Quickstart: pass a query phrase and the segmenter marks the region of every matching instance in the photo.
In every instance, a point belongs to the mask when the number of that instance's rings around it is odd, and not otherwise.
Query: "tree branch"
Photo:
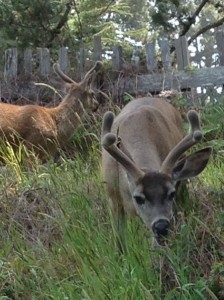
[[[76,0],[73,0],[74,9],[76,13],[78,21],[78,25],[80,34],[80,39],[83,40],[83,29],[81,20],[80,16],[80,12],[77,6]],[[101,11],[95,18],[95,19],[99,19],[109,8],[113,3],[117,3],[116,2],[115,0],[111,0],[106,7],[104,7]]]
[[[188,44],[189,46],[193,41],[194,40],[200,35],[213,28],[215,28],[222,25],[224,22],[224,17],[215,22],[211,24],[207,25],[203,27],[190,38],[189,37]]]
[[[64,13],[61,17],[61,18],[55,28],[54,28],[50,31],[50,35],[51,35],[47,44],[47,46],[49,49],[52,45],[53,40],[55,39],[58,34],[60,34],[60,32],[63,27],[68,20],[68,16],[70,12],[72,7],[71,6],[71,1],[68,1],[66,4],[66,9]]]
[[[97,19],[102,16],[106,11],[107,13],[107,11],[112,4],[117,2],[115,0],[111,0],[111,2],[104,8],[102,10],[98,16],[97,15]]]
[[[203,0],[196,10],[192,16],[188,18],[188,22],[185,25],[181,33],[180,32],[180,36],[183,36],[188,32],[191,27],[195,22],[196,18],[200,13],[203,8],[209,0]]]
[[[83,39],[83,29],[81,20],[80,16],[80,12],[77,5],[76,0],[73,0],[74,9],[76,13],[78,21],[78,25],[80,34],[80,37],[79,37],[82,42]]]

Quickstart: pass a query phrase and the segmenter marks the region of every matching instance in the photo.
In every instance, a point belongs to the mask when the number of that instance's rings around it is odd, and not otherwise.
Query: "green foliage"
[[[123,101],[125,105],[126,104],[132,100],[133,100],[133,95],[132,97],[129,93],[125,93],[123,97]]]
[[[188,196],[185,190],[180,196],[172,233],[167,247],[163,249],[151,250],[150,234],[139,219],[128,219],[126,234],[127,239],[127,253],[119,256],[115,246],[115,234],[112,229],[112,220],[100,172],[100,160],[99,141],[96,134],[91,135],[84,127],[80,127],[72,142],[80,144],[85,137],[91,136],[91,144],[88,142],[76,152],[75,159],[63,159],[59,166],[49,162],[41,167],[33,161],[33,168],[28,170],[21,168],[18,160],[12,165],[1,167],[0,182],[0,233],[1,237],[0,264],[0,299],[7,299],[162,299],[170,300],[175,299],[221,299],[224,291],[223,284],[223,205],[224,184],[223,179],[224,160],[221,154],[215,156],[201,176],[188,184]],[[214,117],[210,110],[204,110],[203,125],[209,124],[209,119]],[[22,173],[22,180],[18,173],[19,168]]]
[[[0,1],[0,16],[1,32],[10,40],[14,40],[14,46],[25,47],[31,46],[38,47],[42,47],[46,46],[50,42],[53,31],[60,19],[61,15],[64,11],[65,5],[65,1],[41,1],[35,2],[29,0],[17,1],[12,0],[10,1]]]
[[[203,126],[205,139],[213,146],[215,151],[222,151],[224,144],[224,122],[223,118],[224,110],[224,106],[220,100],[220,104],[216,103],[217,104],[212,104],[210,103],[205,106],[202,115],[202,124]],[[216,121],[219,120],[218,122]]]
[[[218,152],[218,153],[223,151],[224,143],[224,122],[223,118],[224,110],[223,98],[219,96],[219,100],[214,103],[210,101],[200,108],[196,107],[196,110],[200,113],[201,125],[203,129],[204,139],[205,142],[213,147],[214,151]],[[194,103],[189,103],[189,100],[180,95],[179,97],[178,95],[172,99],[172,105],[173,105],[186,115],[187,112]],[[188,125],[185,121],[185,124],[188,128]]]
[[[79,46],[87,45],[92,41],[93,35],[97,34],[101,36],[105,39],[109,39],[113,40],[118,37],[116,31],[120,29],[126,31],[124,23],[136,23],[131,25],[130,29],[138,30],[143,28],[143,19],[142,11],[146,11],[141,4],[140,9],[134,3],[134,7],[129,5],[128,1],[120,1],[116,3],[110,0],[101,0],[95,1],[89,0],[73,2],[69,2],[65,0],[59,1],[42,1],[34,2],[29,0],[21,1],[11,1],[0,1],[0,23],[1,27],[0,34],[0,40],[2,39],[4,47],[15,46],[24,48],[27,47],[51,47],[56,45]]]
[[[23,49],[27,47],[40,47],[57,48],[60,46],[66,46],[73,49],[78,49],[92,46],[93,36],[97,35],[101,36],[104,46],[110,48],[112,45],[119,44],[127,48],[137,42],[144,44],[155,39],[160,35],[165,36],[169,39],[175,38],[182,33],[187,27],[187,35],[190,36],[196,32],[202,27],[217,20],[223,7],[220,1],[210,1],[206,3],[196,21],[191,23],[189,29],[188,25],[201,2],[200,0],[193,1],[165,0],[159,0],[152,2],[145,0],[136,1],[132,0],[110,1],[112,0],[84,0],[80,1],[52,0],[46,1],[42,0],[37,2],[29,0],[10,0],[8,1],[0,0],[0,40],[1,44],[0,49],[4,50],[8,47],[18,47]],[[198,54],[203,61],[206,52],[209,47],[212,55],[214,40],[214,34],[208,33],[200,41],[200,45],[211,45],[204,49]],[[194,45],[197,49],[197,41],[193,41]]]

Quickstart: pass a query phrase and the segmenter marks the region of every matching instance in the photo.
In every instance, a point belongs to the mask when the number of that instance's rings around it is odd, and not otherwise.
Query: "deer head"
[[[187,115],[191,130],[168,154],[158,170],[143,170],[138,167],[133,160],[128,150],[122,142],[111,130],[115,115],[111,112],[107,112],[104,116],[102,128],[102,146],[123,168],[127,175],[126,177],[130,188],[132,200],[134,204],[137,213],[145,223],[147,227],[151,227],[157,241],[161,243],[163,238],[167,236],[169,229],[170,221],[173,215],[172,207],[175,196],[177,183],[185,179],[191,178],[196,176],[203,171],[207,164],[212,151],[210,147],[205,148],[195,152],[186,157],[182,158],[183,154],[202,139],[202,134],[199,122],[199,117],[196,111],[190,110]],[[161,140],[161,147],[164,147]],[[150,151],[150,148],[146,151]]]
[[[78,83],[76,82],[65,74],[63,72],[58,64],[54,64],[53,66],[54,70],[61,79],[66,83],[66,87],[67,87],[69,91],[65,98],[67,102],[69,98],[70,102],[77,99],[78,98],[84,109],[88,111],[96,111],[99,105],[98,101],[96,100],[95,95],[93,88],[93,83],[96,77],[97,73],[101,70],[103,65],[101,61],[97,61],[93,67],[87,72],[82,80]]]

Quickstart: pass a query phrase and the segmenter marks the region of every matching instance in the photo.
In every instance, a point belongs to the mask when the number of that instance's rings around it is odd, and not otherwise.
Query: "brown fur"
[[[121,138],[123,143],[128,150],[132,158],[139,168],[146,170],[158,170],[162,162],[165,158],[167,154],[182,138],[184,133],[182,120],[178,111],[171,105],[163,99],[159,98],[154,98],[146,97],[131,101],[128,105],[126,105],[119,115],[115,118],[112,129],[112,132],[116,133],[119,126],[118,134]],[[125,211],[132,215],[137,214],[130,198],[130,192],[123,174],[123,169],[103,148],[103,160],[102,165],[103,174],[106,184],[106,188],[109,198],[112,210],[116,216],[124,208]]]
[[[115,119],[113,113],[107,112],[104,116],[102,131],[102,143],[103,147],[102,158],[102,165],[104,181],[117,228],[120,236],[120,241],[122,241],[123,230],[120,224],[124,225],[124,212],[134,215],[139,215],[147,227],[152,228],[156,233],[155,235],[159,242],[160,234],[166,236],[168,232],[168,227],[173,214],[172,209],[172,205],[176,190],[177,184],[179,181],[194,177],[201,173],[206,166],[211,153],[211,148],[207,147],[179,160],[182,154],[202,139],[198,114],[194,111],[188,111],[188,118],[191,128],[191,132],[184,137],[183,123],[180,113],[170,104],[163,99],[159,98],[154,98],[146,97],[133,100],[127,105],[122,110]]]
[[[94,93],[90,86],[91,82],[89,82],[92,78],[95,71],[96,64],[87,74],[89,74],[79,83],[75,82],[61,72],[57,74],[65,81],[68,88],[68,93],[57,107],[53,108],[42,107],[37,105],[29,105],[19,106],[10,104],[0,103],[0,138],[9,142],[15,150],[18,145],[19,141],[22,141],[28,149],[33,149],[40,159],[44,161],[50,156],[55,156],[58,150],[58,146],[64,146],[70,138],[79,124],[85,110],[89,110],[93,111],[97,108],[98,104],[94,97]]]

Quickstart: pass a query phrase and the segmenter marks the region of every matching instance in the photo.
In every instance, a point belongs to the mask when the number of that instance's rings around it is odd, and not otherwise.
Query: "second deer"
[[[95,98],[91,84],[94,79],[96,74],[102,67],[102,63],[98,61],[86,74],[82,81],[78,83],[63,73],[57,64],[53,65],[55,71],[65,83],[68,90],[67,94],[62,101],[57,107],[51,108],[34,105],[27,105],[21,106],[10,104],[0,103],[0,136],[1,142],[7,141],[15,150],[18,148],[18,144],[22,141],[28,149],[32,149],[39,158],[44,161],[50,156],[55,156],[58,150],[58,147],[64,146],[71,137],[79,124],[82,117],[85,111],[93,111],[97,109],[98,103]]]
[[[194,177],[201,173],[207,165],[212,149],[208,147],[195,152],[188,156],[182,157],[185,152],[201,140],[202,136],[199,123],[199,117],[196,111],[192,110],[188,112],[188,119],[191,129],[190,133],[184,136],[183,123],[180,115],[178,111],[166,101],[160,98],[153,98],[147,97],[134,100],[127,104],[115,119],[113,112],[107,112],[104,116],[102,128],[102,136],[103,156],[102,165],[105,184],[116,225],[119,235],[119,244],[122,249],[124,235],[125,213],[132,215],[139,215],[147,227],[152,229],[154,237],[158,244],[162,244],[169,231],[170,221],[173,215],[172,208],[178,183],[183,180]]]

